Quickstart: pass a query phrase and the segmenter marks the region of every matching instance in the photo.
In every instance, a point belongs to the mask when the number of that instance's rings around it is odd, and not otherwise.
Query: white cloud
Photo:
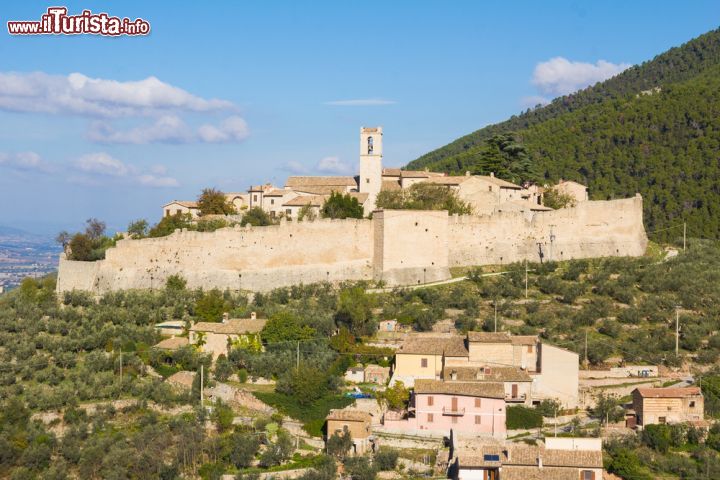
[[[125,163],[104,152],[98,152],[85,155],[77,159],[73,164],[79,175],[71,175],[69,179],[72,182],[90,185],[100,185],[109,178],[113,178],[118,181],[150,187],[176,187],[180,183],[174,178],[166,175],[166,170],[164,166],[158,165],[153,166],[149,172],[144,172],[133,166]]]
[[[321,159],[318,163],[316,167],[317,170],[323,173],[343,174],[347,174],[352,173],[352,167],[345,163],[341,162],[339,158],[335,156],[329,156]]]
[[[100,143],[125,144],[170,143],[176,144],[197,142],[214,143],[226,143],[243,141],[249,134],[247,123],[241,117],[233,116],[227,118],[219,125],[201,125],[196,132],[177,116],[163,116],[151,125],[137,127],[127,130],[116,130],[110,123],[98,121],[92,124],[87,135],[89,140]]]
[[[44,161],[37,153],[29,151],[28,152],[6,153],[0,152],[0,166],[3,166],[17,170],[30,171],[35,171],[48,172],[52,171],[52,166]]]
[[[537,64],[533,74],[532,83],[540,89],[544,94],[561,95],[568,94],[607,79],[618,74],[632,65],[625,63],[616,64],[599,59],[595,64],[582,62],[574,62],[562,57],[556,57],[547,61]]]
[[[156,115],[166,111],[180,111],[205,112],[234,109],[232,102],[216,99],[205,99],[152,77],[137,81],[121,81],[106,79],[91,78],[79,73],[72,73],[68,76],[47,74],[43,72],[24,73],[12,72],[0,73],[0,109],[11,111],[70,114],[86,116],[113,117]]]
[[[78,169],[86,173],[121,177],[127,175],[132,169],[119,160],[112,157],[108,154],[103,152],[98,152],[85,155],[79,158],[75,163]]]
[[[241,117],[233,116],[224,120],[219,126],[207,125],[201,126],[198,130],[198,137],[201,141],[209,143],[219,143],[238,142],[247,138],[249,134],[247,123]]]
[[[396,101],[384,99],[374,98],[368,99],[360,99],[338,100],[325,102],[326,105],[337,106],[376,106],[391,105],[397,103]]]

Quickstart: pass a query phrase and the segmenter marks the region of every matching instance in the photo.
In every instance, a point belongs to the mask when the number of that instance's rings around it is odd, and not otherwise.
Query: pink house
[[[393,419],[393,414],[385,416],[384,425],[387,429],[407,431],[428,431],[446,435],[453,431],[500,438],[506,438],[506,428],[505,391],[502,383],[453,382],[444,382],[440,380],[418,379],[414,385],[414,392],[408,417],[404,419]]]

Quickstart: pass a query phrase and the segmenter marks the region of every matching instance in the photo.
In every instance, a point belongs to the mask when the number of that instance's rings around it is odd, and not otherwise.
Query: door
[[[453,412],[457,412],[458,410],[458,400],[456,397],[452,397],[451,400],[451,411]]]
[[[512,393],[511,395],[513,399],[517,398],[518,396],[518,386],[517,384],[513,384],[511,387],[511,391]]]

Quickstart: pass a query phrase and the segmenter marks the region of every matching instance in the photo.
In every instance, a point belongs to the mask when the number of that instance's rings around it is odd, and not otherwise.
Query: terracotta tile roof
[[[438,394],[459,395],[477,397],[505,399],[505,394],[503,383],[482,382],[444,382],[440,380],[424,379],[416,379],[414,383],[414,389],[416,394]]]
[[[467,334],[469,342],[488,343],[512,343],[511,337],[508,333],[504,332],[487,332],[469,331]]]
[[[446,366],[443,371],[443,378],[445,381],[484,382],[530,382],[533,380],[527,372],[515,367],[496,367],[492,366],[488,368],[483,372],[483,367]],[[451,379],[453,371],[456,375],[456,380]]]
[[[166,207],[170,205],[177,204],[183,206],[187,208],[197,208],[197,202],[195,201],[184,201],[173,200],[162,207]]]
[[[409,336],[395,353],[434,355],[443,355],[455,357],[459,356],[468,357],[468,352],[465,346],[464,340],[460,335],[446,336],[431,336]]]
[[[478,176],[478,177],[495,184],[501,187],[501,188],[516,189],[520,190],[522,187],[518,185],[512,183],[493,176]]]
[[[331,409],[325,420],[351,421],[366,422],[371,422],[372,417],[369,413],[365,411],[346,409]]]
[[[383,168],[382,173],[383,176],[390,176],[399,177],[401,173],[399,172],[403,171],[399,168]]]
[[[503,480],[505,480],[505,472],[511,467],[537,468],[538,458],[542,458],[543,470],[554,467],[559,469],[573,471],[576,477],[578,468],[603,468],[602,450],[592,450],[548,449],[542,444],[538,445],[529,445],[521,443],[511,443],[504,446],[490,443],[483,443],[465,446],[458,449],[457,454],[460,466],[470,467],[497,466],[502,464]],[[499,455],[499,462],[486,460],[485,455]]]
[[[367,374],[368,372],[372,373],[389,373],[389,367],[383,367],[379,365],[378,365],[371,364],[366,366],[364,370]]]
[[[293,190],[285,189],[277,189],[277,188],[267,192],[264,194],[265,196],[280,197],[293,192],[291,191]]]
[[[352,197],[357,199],[359,204],[362,205],[367,199],[369,195],[367,192],[349,192],[348,194]]]
[[[635,389],[642,398],[678,398],[701,395],[701,389],[698,387],[671,387],[669,388],[639,388]]]
[[[511,338],[511,343],[514,345],[536,345],[538,342],[538,337],[534,335],[512,335]]]
[[[383,180],[381,186],[381,191],[397,191],[401,190],[401,186],[400,183],[396,180]]]
[[[353,187],[357,186],[356,179],[352,176],[292,176],[287,179],[286,184],[287,187],[306,187],[310,186],[314,187],[323,186],[333,186],[337,187],[342,186],[348,186]]]
[[[327,197],[320,195],[300,195],[283,203],[283,206],[303,206],[307,205],[314,206],[319,206],[323,205]]]
[[[231,319],[224,322],[199,322],[193,325],[189,331],[209,332],[221,334],[236,334],[259,333],[268,321],[264,319]]]
[[[536,466],[513,466],[511,465],[502,467],[502,480],[578,480],[580,476],[577,468],[546,467],[540,468]]]
[[[449,176],[445,177],[428,178],[427,182],[430,183],[442,185],[447,185],[451,186],[455,185],[459,185],[471,178],[473,178],[469,176]]]
[[[155,348],[167,350],[176,350],[189,344],[188,337],[173,337],[165,339],[154,345]]]

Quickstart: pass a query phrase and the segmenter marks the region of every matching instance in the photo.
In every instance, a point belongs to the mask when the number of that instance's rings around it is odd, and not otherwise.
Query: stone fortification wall
[[[372,222],[367,220],[319,220],[314,222],[289,223],[266,227],[232,227],[211,232],[177,231],[168,237],[119,241],[116,247],[107,250],[105,260],[93,262],[60,261],[57,287],[59,292],[78,289],[100,293],[112,290],[162,287],[169,276],[180,273],[187,281],[189,288],[213,288],[264,291],[283,286],[324,281],[372,279],[373,242]]]
[[[61,255],[57,287],[59,292],[77,289],[101,293],[112,290],[162,287],[170,275],[181,274],[191,287],[262,291],[302,283],[370,279],[382,280],[389,285],[404,285],[430,282],[449,278],[449,267],[507,263],[523,260],[554,260],[611,256],[638,256],[644,253],[647,243],[642,221],[642,198],[637,197],[622,200],[582,202],[573,208],[533,214],[526,212],[497,212],[491,215],[450,217],[443,211],[375,211],[373,220],[321,220],[266,227],[225,228],[211,233],[178,231],[168,237],[138,240],[121,240],[115,248],[108,249],[105,260],[94,262],[68,261]]]
[[[522,260],[540,261],[542,255],[544,261],[613,256],[638,256],[643,254],[648,244],[642,221],[642,199],[639,195],[629,199],[581,202],[575,207],[530,215],[525,212],[497,212],[491,215],[451,217],[449,227],[449,266],[504,264]]]

